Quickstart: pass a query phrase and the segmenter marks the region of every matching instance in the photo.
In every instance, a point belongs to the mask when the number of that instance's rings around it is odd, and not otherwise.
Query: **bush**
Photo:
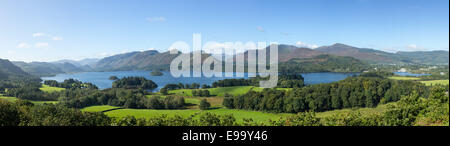
[[[200,103],[199,108],[202,110],[208,110],[210,107],[211,106],[209,102],[208,103],[206,99],[202,99]]]
[[[193,96],[203,97],[207,97],[211,96],[209,90],[193,90],[191,91]]]

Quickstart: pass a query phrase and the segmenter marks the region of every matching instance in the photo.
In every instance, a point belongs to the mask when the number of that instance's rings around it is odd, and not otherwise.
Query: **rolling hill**
[[[371,49],[363,48],[359,48],[343,44],[338,43],[330,46],[323,46],[315,49],[315,50],[334,55],[341,56],[351,57],[371,63],[397,63],[402,62],[398,60],[398,59],[394,54],[382,51]]]
[[[6,60],[0,59],[0,80],[12,80],[26,78],[34,78],[34,77],[24,71],[20,68],[16,66],[8,60]]]
[[[423,64],[432,65],[449,64],[449,51],[427,51],[407,52],[403,52],[391,53],[373,49],[363,48],[359,48],[343,44],[338,43],[330,46],[323,46],[315,49],[315,50],[334,55],[352,57],[373,64]]]
[[[170,54],[169,52],[160,53],[154,50],[139,52],[133,52],[122,54],[112,56],[101,59],[97,63],[92,66],[96,71],[108,71],[129,70],[143,70],[164,69],[168,69],[172,60],[178,55],[174,54]]]
[[[53,62],[50,63],[70,63],[78,67],[89,67],[93,65],[99,61],[101,59],[93,58],[86,58],[88,59],[76,60],[78,61],[74,60],[68,60],[66,59]]]
[[[29,63],[17,61],[12,63],[19,67],[24,71],[30,74],[37,76],[49,76],[58,74],[63,73],[75,73],[79,72],[90,71],[91,70],[81,68],[67,62],[63,63],[58,63],[38,62],[31,62]]]
[[[278,49],[279,57],[278,55],[279,61],[280,62],[284,62],[288,61],[292,59],[305,58],[311,58],[320,55],[325,54],[325,53],[315,50],[307,48],[302,47],[298,47],[289,45],[279,45],[278,47],[279,51]],[[269,47],[265,48],[268,49],[268,48]]]
[[[279,68],[280,72],[293,73],[299,73],[320,72],[361,72],[368,69],[369,65],[366,63],[354,58],[350,57],[345,57],[326,54],[322,54],[311,58],[294,58],[286,62],[279,63]]]
[[[279,63],[286,63],[290,64],[303,65],[301,69],[303,72],[322,71],[334,71],[339,72],[352,71],[357,71],[362,69],[361,65],[376,64],[407,64],[448,65],[449,59],[449,55],[448,51],[433,51],[411,52],[402,52],[392,53],[366,48],[360,48],[338,43],[330,46],[324,46],[314,49],[293,46],[291,45],[279,45]],[[54,62],[33,62],[29,63],[23,62],[11,62],[22,70],[32,75],[39,76],[48,76],[63,73],[72,73],[90,71],[116,71],[139,70],[168,70],[170,66],[171,61],[179,55],[166,52],[160,52],[153,50],[139,52],[131,52],[112,56],[101,59],[87,59],[78,61],[68,60],[62,60]],[[202,57],[204,59],[212,55],[204,53]],[[248,52],[243,53],[247,56]],[[312,65],[316,65],[315,69]]]
[[[417,63],[421,63],[431,65],[448,65],[449,63],[449,52],[447,51],[418,51],[414,52],[397,52],[396,54],[403,58],[407,58],[408,59],[412,62]]]

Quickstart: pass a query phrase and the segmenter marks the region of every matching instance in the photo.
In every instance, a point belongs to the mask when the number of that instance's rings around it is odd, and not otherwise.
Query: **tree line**
[[[173,96],[168,96],[164,98],[157,96],[148,97],[145,95],[149,93],[142,89],[131,89],[113,88],[102,90],[88,90],[84,89],[70,90],[62,91],[59,103],[67,107],[76,108],[81,108],[96,105],[106,105],[117,106],[125,108],[142,109],[177,109],[185,107],[185,100],[183,97]]]
[[[216,88],[218,87],[222,87],[243,86],[259,86],[259,82],[262,80],[267,80],[270,78],[266,77],[256,76],[257,77],[252,77],[248,79],[227,79],[216,81],[212,83],[212,87]],[[278,76],[277,88],[299,88],[305,86],[304,81],[304,77],[299,74],[293,74],[284,72],[280,72]]]
[[[208,90],[195,89],[197,90],[193,90],[191,91],[193,96],[202,97],[207,97],[211,96],[210,93],[210,91]]]
[[[48,80],[44,81],[44,84],[53,87],[58,87],[68,89],[81,89],[85,88],[90,89],[97,89],[99,88],[95,85],[91,83],[84,83],[80,81],[73,79],[67,79],[60,83],[55,80]]]
[[[112,85],[113,88],[117,88],[132,89],[137,89],[152,90],[158,87],[158,85],[154,82],[151,80],[147,80],[146,78],[142,77],[123,77],[125,78],[115,80]]]
[[[283,113],[295,113],[307,111],[312,111],[319,112],[338,109],[349,108],[371,107],[375,107],[380,103],[386,103],[400,100],[401,96],[409,95],[414,92],[417,92],[420,96],[427,95],[428,88],[422,84],[411,81],[399,81],[381,78],[367,77],[351,77],[341,81],[333,83],[312,85],[301,88],[295,88],[290,91],[284,91],[273,89],[266,89],[261,92],[250,91],[243,95],[229,97],[225,97],[223,103],[224,106],[231,109],[241,109]]]

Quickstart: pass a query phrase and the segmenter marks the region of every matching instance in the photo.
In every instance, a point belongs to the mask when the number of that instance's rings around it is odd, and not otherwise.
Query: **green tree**
[[[202,99],[200,103],[199,108],[202,110],[208,110],[210,107],[211,106],[209,102],[208,103],[206,99]]]

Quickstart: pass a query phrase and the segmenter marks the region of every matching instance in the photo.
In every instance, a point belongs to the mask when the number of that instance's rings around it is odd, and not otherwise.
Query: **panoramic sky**
[[[253,41],[276,42],[285,44],[312,47],[342,43],[358,47],[371,48],[392,52],[401,51],[436,50],[449,50],[449,0],[291,0],[149,0],[0,0],[0,58],[18,61],[54,61],[62,59],[69,59],[98,58],[120,53],[153,49],[164,51],[173,43],[177,41],[185,41],[191,44],[193,33],[201,33],[203,41],[230,42],[242,42]]]

